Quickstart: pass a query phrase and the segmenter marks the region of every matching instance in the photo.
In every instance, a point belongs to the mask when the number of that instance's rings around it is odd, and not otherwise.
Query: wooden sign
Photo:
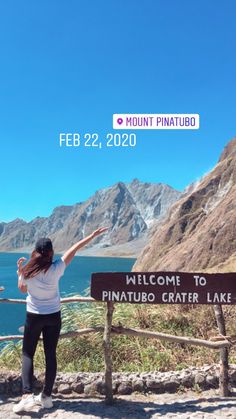
[[[236,304],[236,273],[219,273],[215,274],[197,273],[175,272],[106,272],[104,273],[93,273],[91,281],[91,296],[95,299],[101,301],[108,301],[124,303],[157,304]]]

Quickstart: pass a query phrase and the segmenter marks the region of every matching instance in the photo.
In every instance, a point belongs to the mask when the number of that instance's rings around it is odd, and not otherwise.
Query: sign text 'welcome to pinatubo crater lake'
[[[236,304],[236,273],[207,274],[197,273],[175,272],[151,272],[145,273],[131,272],[107,272],[103,273],[93,273],[91,281],[91,295],[94,299],[105,302],[109,301],[113,302],[130,303],[169,304]]]

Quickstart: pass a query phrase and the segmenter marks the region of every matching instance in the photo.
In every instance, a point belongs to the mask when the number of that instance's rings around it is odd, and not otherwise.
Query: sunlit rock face
[[[199,181],[187,188],[180,199],[172,207],[166,219],[157,225],[151,238],[138,259],[133,269],[137,271],[174,270],[194,270],[203,269],[221,271],[235,270],[236,266],[236,143],[235,137],[224,149],[216,166]]]

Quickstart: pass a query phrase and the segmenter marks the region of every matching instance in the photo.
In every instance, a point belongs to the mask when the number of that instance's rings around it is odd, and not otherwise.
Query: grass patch
[[[177,344],[163,341],[119,335],[114,335],[112,339],[113,370],[131,372],[181,370],[190,365],[199,366],[219,362],[219,351],[182,344]],[[213,335],[218,335],[213,309],[211,306],[177,306],[116,304],[114,312],[113,325],[120,323],[126,327],[133,327],[176,335],[189,336],[206,339]],[[58,361],[58,370],[65,372],[96,372],[104,370],[104,364],[101,333],[66,339],[59,340],[57,353]],[[105,314],[105,303],[81,303],[79,304],[63,305],[62,309],[63,323],[63,332],[88,327],[103,325]],[[20,370],[21,366],[21,354],[22,342],[9,342],[0,353],[0,368]],[[235,316],[236,310],[235,306],[226,306],[224,310],[228,334],[236,334]],[[44,370],[44,357],[42,343],[40,343],[35,354],[35,370]],[[236,362],[236,352],[233,347],[230,352],[230,362]]]

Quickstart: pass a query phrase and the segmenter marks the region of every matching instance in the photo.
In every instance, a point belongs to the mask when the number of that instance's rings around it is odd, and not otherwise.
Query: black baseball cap
[[[35,248],[36,251],[42,254],[48,252],[48,251],[52,251],[53,249],[52,241],[48,238],[40,238],[37,242]]]

